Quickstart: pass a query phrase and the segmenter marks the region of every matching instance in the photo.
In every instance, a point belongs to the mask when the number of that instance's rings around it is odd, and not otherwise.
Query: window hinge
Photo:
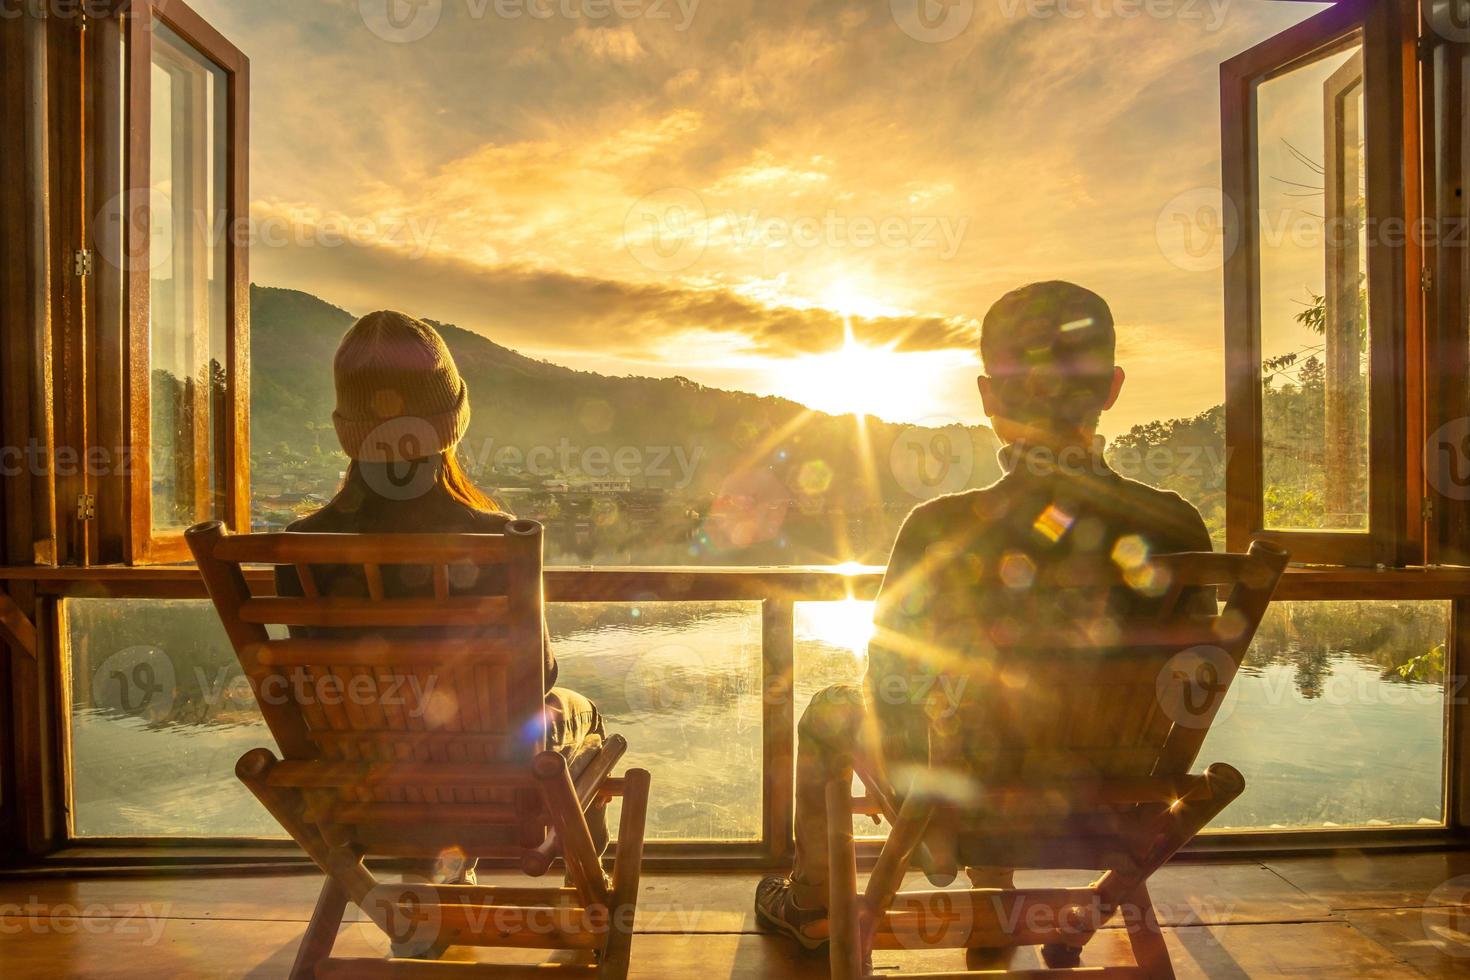
[[[94,270],[94,252],[84,249],[74,251],[74,276],[83,277],[92,275]]]
[[[1423,523],[1429,523],[1433,521],[1435,516],[1435,511],[1434,498],[1427,496],[1421,498],[1421,519]]]
[[[1420,288],[1424,291],[1428,291],[1432,288],[1433,282],[1433,272],[1429,266],[1421,267],[1420,280]]]
[[[96,519],[96,495],[84,493],[77,496],[77,519],[84,522]]]

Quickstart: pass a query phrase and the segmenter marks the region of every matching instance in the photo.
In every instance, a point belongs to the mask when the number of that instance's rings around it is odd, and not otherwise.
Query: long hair
[[[501,513],[501,508],[473,482],[462,466],[453,448],[433,456],[411,461],[368,465],[394,468],[394,484],[407,486],[415,483],[419,467],[434,466],[433,487],[457,503],[473,510],[489,513]],[[356,460],[352,460],[345,475],[343,490],[352,487],[365,487],[371,489],[378,481],[364,477],[363,464]]]
[[[501,511],[499,506],[475,484],[463,468],[454,450],[450,449],[440,455],[441,462],[438,470],[437,483],[454,501],[475,510],[494,513]]]

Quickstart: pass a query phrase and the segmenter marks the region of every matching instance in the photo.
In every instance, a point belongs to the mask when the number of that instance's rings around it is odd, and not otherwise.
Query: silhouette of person
[[[360,318],[344,335],[333,362],[337,403],[332,420],[343,449],[351,461],[341,488],[323,508],[289,525],[288,531],[330,533],[502,533],[513,518],[484,495],[463,470],[454,451],[469,425],[469,392],[443,339],[431,325],[401,313],[382,310]],[[587,697],[556,685],[559,667],[543,628],[544,682],[546,686],[546,745],[567,756],[575,774],[590,756],[581,752],[591,738],[605,735],[603,718]],[[387,567],[383,569],[385,590],[400,594],[432,594],[421,568]],[[363,594],[361,568],[318,569],[316,576],[322,593]],[[600,853],[608,841],[604,803],[598,802],[586,814]],[[282,595],[301,595],[301,584],[293,566],[279,566],[276,583]],[[442,870],[439,876],[452,883],[474,883],[474,860]],[[473,590],[490,594],[503,586],[488,569],[476,575]],[[421,957],[437,951],[416,950]]]
[[[980,345],[986,373],[977,380],[983,407],[1000,441],[1003,475],[989,487],[938,497],[913,509],[898,533],[878,598],[864,685],[835,685],[815,694],[798,725],[794,867],[790,875],[764,878],[756,894],[757,921],[813,950],[824,945],[829,885],[824,784],[857,752],[888,773],[897,791],[927,762],[930,719],[958,694],[941,683],[947,665],[982,658],[1002,640],[1038,623],[1064,623],[1099,614],[1073,591],[1032,587],[1059,569],[1116,565],[1138,589],[1103,597],[1106,616],[1144,615],[1157,596],[1147,585],[1150,554],[1211,550],[1209,534],[1197,509],[1177,495],[1120,476],[1105,463],[1096,431],[1101,413],[1114,405],[1126,376],[1115,363],[1115,329],[1110,309],[1099,295],[1071,283],[1052,281],[1019,287],[996,302],[983,320]],[[970,869],[976,887],[1003,887],[1011,883],[1010,869]],[[1214,596],[1202,591],[1185,597],[1186,608],[1213,613]]]

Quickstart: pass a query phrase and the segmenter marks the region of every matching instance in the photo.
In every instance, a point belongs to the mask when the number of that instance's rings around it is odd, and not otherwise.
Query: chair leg
[[[1173,980],[1175,975],[1160,924],[1152,904],[1146,884],[1140,884],[1125,901],[1122,908],[1123,916],[1136,962],[1152,980]]]
[[[307,929],[299,947],[290,975],[290,980],[310,980],[315,977],[317,965],[329,957],[334,946],[349,896],[345,890],[333,877],[328,876],[325,881]]]
[[[931,823],[935,808],[933,803],[915,794],[906,799],[871,872],[864,892],[865,906],[874,914],[881,914],[887,911],[905,876],[911,865],[913,856],[922,843]],[[958,869],[941,866],[937,869],[952,881]]]
[[[830,975],[833,980],[860,980],[865,976],[866,946],[860,915],[860,901],[857,886],[856,860],[852,828],[852,772],[845,770],[827,783],[825,792],[828,828],[829,886],[829,943]]]
[[[547,751],[539,754],[533,764],[533,774],[540,787],[551,824],[557,831],[568,876],[585,906],[608,905],[611,900],[603,870],[580,803],[577,798],[565,758],[555,752]]]
[[[644,840],[650,781],[648,770],[630,769],[624,778],[623,805],[620,820],[608,922],[608,934],[598,967],[598,980],[626,980],[629,967]]]

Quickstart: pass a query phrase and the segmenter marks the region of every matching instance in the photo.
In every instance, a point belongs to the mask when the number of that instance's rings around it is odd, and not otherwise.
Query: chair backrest
[[[1245,554],[1191,553],[1152,556],[1145,567],[1088,569],[1034,582],[1033,589],[1074,589],[1097,600],[1072,604],[1077,608],[1094,608],[1098,614],[1073,621],[1031,624],[987,645],[985,655],[935,689],[947,700],[930,711],[930,771],[939,774],[965,768],[977,787],[1042,785],[1178,775],[1188,772],[1239,668],[1287,562],[1285,551],[1258,541]],[[1106,613],[1108,593],[1120,589],[1143,590],[1155,600],[1149,618],[1121,620]],[[1204,589],[1210,598],[1219,588],[1227,591],[1223,605],[1204,615],[1189,598]]]
[[[420,763],[526,769],[545,747],[541,524],[512,520],[503,534],[342,534],[280,533],[228,535],[218,521],[193,527],[185,534],[214,604],[285,761],[356,764],[356,771],[368,772],[373,764]],[[365,779],[336,791],[336,804],[375,804],[357,811],[393,822],[392,804],[468,804],[526,825],[517,837],[538,842],[540,806],[517,808],[518,792],[487,788],[484,779],[437,786]],[[253,594],[241,566],[266,565],[293,569],[300,595]],[[400,807],[396,819],[407,824],[413,808]],[[316,782],[328,778],[313,769]]]

